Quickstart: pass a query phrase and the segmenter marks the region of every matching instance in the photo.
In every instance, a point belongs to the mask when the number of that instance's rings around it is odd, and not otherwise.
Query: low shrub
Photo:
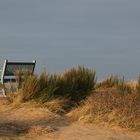
[[[119,90],[113,89],[107,89],[107,90],[95,92],[91,95],[84,101],[81,104],[81,105],[69,114],[73,119],[82,121],[88,123],[99,124],[104,125],[115,126],[119,126],[123,128],[126,128],[135,130],[140,131],[140,116],[139,118],[140,112],[140,98],[139,94],[134,93],[132,94],[122,94]]]

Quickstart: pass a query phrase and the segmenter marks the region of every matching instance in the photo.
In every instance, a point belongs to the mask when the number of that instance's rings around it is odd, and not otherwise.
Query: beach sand
[[[7,102],[5,98],[1,98],[0,101],[0,140],[9,140],[13,139],[18,140],[28,140],[32,139],[37,140],[140,140],[140,133],[136,132],[125,131],[117,128],[115,129],[106,128],[87,124],[82,124],[81,122],[73,121],[67,115],[63,116],[60,116],[49,111],[45,108],[42,108],[38,106],[31,103],[21,104],[12,105]]]

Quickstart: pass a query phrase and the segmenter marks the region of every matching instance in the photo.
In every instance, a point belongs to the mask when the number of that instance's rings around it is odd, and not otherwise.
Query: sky
[[[96,70],[98,79],[101,79],[112,73],[113,74],[123,75],[129,79],[136,79],[140,72],[140,7],[140,0],[66,0],[0,0],[0,63],[3,64],[4,59],[8,59],[10,61],[31,61],[35,58],[37,60],[36,69],[37,74],[45,69],[50,72],[62,72],[66,69],[80,65]]]

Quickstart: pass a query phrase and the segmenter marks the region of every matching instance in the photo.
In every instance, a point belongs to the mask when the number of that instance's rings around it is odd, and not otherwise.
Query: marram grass
[[[45,72],[44,72],[39,76],[34,75],[30,75],[26,78],[22,84],[20,91],[21,92],[24,99],[25,100],[35,99],[39,100],[43,103],[47,102],[49,100],[59,97],[63,97],[68,98],[72,101],[78,102],[83,99],[89,95],[91,91],[95,89],[96,81],[96,72],[93,70],[88,69],[83,66],[78,66],[77,68],[73,68],[66,71],[62,74],[49,74]]]

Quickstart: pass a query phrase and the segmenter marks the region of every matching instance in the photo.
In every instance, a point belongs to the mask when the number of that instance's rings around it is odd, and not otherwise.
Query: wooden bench
[[[8,82],[14,82],[15,84],[16,80],[16,76],[15,75],[17,71],[22,75],[23,75],[27,72],[30,72],[28,73],[33,74],[34,72],[36,61],[34,60],[31,62],[10,62],[7,60],[5,60],[3,66],[2,70],[0,70],[0,81],[3,86],[2,91],[3,95],[6,96],[6,88],[5,84]]]

